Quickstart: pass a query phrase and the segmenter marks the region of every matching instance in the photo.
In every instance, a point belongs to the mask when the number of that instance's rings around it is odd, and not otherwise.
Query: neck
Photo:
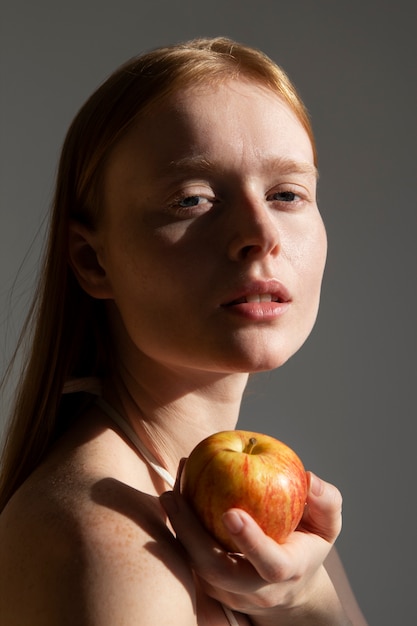
[[[162,466],[175,476],[180,459],[189,455],[191,451],[202,439],[215,432],[234,429],[238,419],[243,392],[248,378],[247,374],[218,374],[183,371],[152,366],[141,369],[140,375],[134,376],[130,370],[121,368],[110,384],[106,384],[104,397],[128,422],[141,440]]]

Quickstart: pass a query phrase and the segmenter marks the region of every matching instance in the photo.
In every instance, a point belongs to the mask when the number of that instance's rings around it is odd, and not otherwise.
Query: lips
[[[246,296],[241,297],[225,305],[227,306],[238,305],[236,304],[255,302],[253,303],[268,302],[284,302],[280,297],[269,294],[249,294]]]
[[[249,303],[287,303],[291,300],[289,292],[283,284],[276,280],[270,280],[266,281],[258,281],[249,283],[245,285],[234,295],[223,303],[222,306],[229,307]]]

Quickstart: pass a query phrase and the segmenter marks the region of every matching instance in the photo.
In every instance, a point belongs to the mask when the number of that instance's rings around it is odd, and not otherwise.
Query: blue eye
[[[297,197],[297,196],[294,192],[290,191],[284,191],[282,192],[278,192],[273,194],[273,199],[276,200],[284,202],[294,202]]]
[[[183,208],[187,208],[197,206],[200,204],[200,200],[202,200],[202,197],[197,195],[191,195],[193,196],[188,196],[178,201],[178,205]]]

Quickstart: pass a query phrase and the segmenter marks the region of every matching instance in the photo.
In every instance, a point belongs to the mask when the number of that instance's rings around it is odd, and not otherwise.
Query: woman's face
[[[190,87],[171,95],[152,114],[140,119],[113,151],[104,176],[104,205],[98,233],[99,260],[105,271],[109,297],[115,303],[115,328],[121,349],[121,358],[144,363],[149,360],[171,369],[225,373],[258,371],[277,367],[286,361],[305,341],[315,321],[326,254],[326,234],[316,203],[316,175],[311,144],[306,132],[292,111],[276,94],[254,83],[238,80],[215,86]]]

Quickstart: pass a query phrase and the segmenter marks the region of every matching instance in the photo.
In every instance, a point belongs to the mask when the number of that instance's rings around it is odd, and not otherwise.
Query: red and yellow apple
[[[300,522],[306,501],[308,482],[304,467],[300,459],[292,449],[282,442],[268,435],[239,430],[218,432],[201,441],[193,450],[185,463],[181,477],[181,491],[205,527],[227,551],[236,552],[237,548],[222,522],[222,514],[231,508],[239,508],[250,514],[266,534],[279,543],[283,543]]]

